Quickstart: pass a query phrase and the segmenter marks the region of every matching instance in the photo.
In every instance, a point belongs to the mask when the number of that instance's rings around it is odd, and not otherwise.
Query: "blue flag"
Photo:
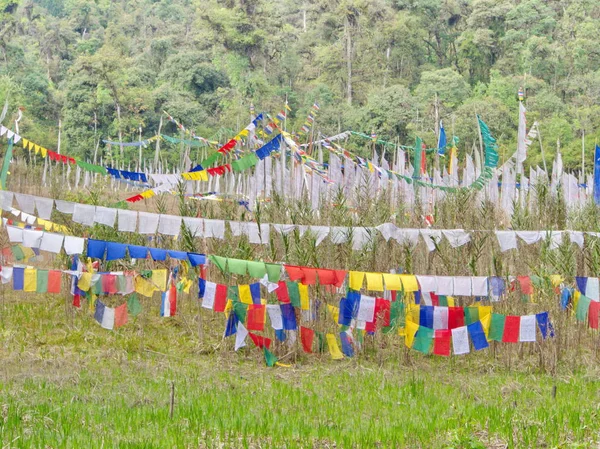
[[[600,205],[600,146],[596,144],[595,148],[594,171],[594,178],[593,195],[595,204]]]
[[[473,323],[468,325],[467,324],[468,333],[469,333],[474,346],[475,350],[481,350],[489,347],[482,325],[481,321],[477,321]]]
[[[440,129],[438,143],[438,154],[442,157],[445,153],[445,148],[447,144],[446,135],[445,130],[443,126],[443,123],[440,119]]]

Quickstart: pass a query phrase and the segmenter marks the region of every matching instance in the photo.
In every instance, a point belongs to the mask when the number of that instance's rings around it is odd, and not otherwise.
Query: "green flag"
[[[13,150],[13,140],[11,137],[8,142],[8,147],[5,156],[0,174],[0,189],[6,190],[7,186],[7,178],[10,162],[12,158]]]
[[[589,308],[592,300],[584,295],[580,295],[576,311],[576,319],[579,321],[586,321],[588,314]]]
[[[413,165],[414,170],[413,173],[413,178],[417,179],[420,178],[421,173],[420,172],[421,167],[422,149],[421,150],[422,145],[422,141],[420,137],[416,137],[416,140],[414,152]]]
[[[301,306],[300,296],[298,283],[296,282],[290,281],[286,281],[287,286],[288,290],[288,294],[292,305],[297,308],[300,308]]]
[[[127,302],[127,306],[128,314],[134,317],[140,314],[142,310],[142,306],[138,299],[136,294],[132,294],[128,299]]]
[[[214,255],[209,255],[209,260],[213,263],[223,272],[225,272],[226,265],[227,259],[228,258]]]
[[[478,307],[474,306],[470,307],[466,307],[464,310],[465,316],[465,324],[468,325],[473,323],[477,321],[479,321],[479,311]]]
[[[233,302],[233,310],[240,322],[245,323],[246,323],[247,312],[248,308],[248,304],[243,303],[239,302]]]
[[[266,274],[267,270],[264,263],[263,262],[249,261],[248,262],[247,266],[248,272],[248,273],[251,277],[258,278],[262,278]]]
[[[266,364],[268,367],[272,367],[276,364],[277,360],[276,356],[268,350],[266,346],[264,346],[263,349]]]
[[[425,354],[429,354],[431,351],[433,343],[434,330],[426,327],[420,326],[415,337],[412,348],[416,350]]]
[[[235,259],[229,258],[227,259],[228,267],[228,271],[233,274],[244,275],[246,275],[247,271],[247,261],[245,260]]]
[[[272,282],[277,282],[280,280],[281,274],[281,266],[277,264],[270,264],[268,263],[264,265],[266,265],[266,269],[268,276],[269,281]]]
[[[500,314],[492,313],[491,321],[488,339],[495,341],[502,341],[504,330],[505,320],[505,316]]]
[[[48,270],[39,270],[38,268],[37,273],[37,279],[36,292],[39,293],[47,293],[48,285]]]
[[[239,290],[237,285],[233,285],[235,286],[228,286],[227,297],[227,299],[230,299],[235,302],[239,302]]]

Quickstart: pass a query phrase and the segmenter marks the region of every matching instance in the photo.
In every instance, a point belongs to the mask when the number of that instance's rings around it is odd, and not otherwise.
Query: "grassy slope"
[[[529,353],[508,365],[494,359],[491,351],[448,359],[427,357],[411,352],[407,360],[400,351],[367,353],[358,359],[333,362],[326,356],[299,357],[291,368],[265,368],[259,351],[250,346],[236,355],[231,349],[232,342],[199,345],[194,323],[187,322],[184,304],[182,316],[167,320],[157,318],[156,304],[146,307],[144,314],[115,333],[101,329],[86,312],[65,312],[64,299],[33,295],[24,299],[7,293],[2,300],[2,330],[0,408],[0,433],[3,447],[392,447],[587,447],[598,440],[597,408],[600,400],[593,363],[573,367],[574,357],[563,359],[554,375],[538,371],[537,354]],[[176,398],[173,420],[169,419],[170,382],[175,381]],[[558,386],[555,400],[552,396],[553,385]]]

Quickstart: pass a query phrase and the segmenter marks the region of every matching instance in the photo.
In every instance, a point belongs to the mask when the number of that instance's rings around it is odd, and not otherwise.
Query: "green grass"
[[[63,371],[59,358],[34,375],[27,367],[19,377],[3,382],[1,391],[2,421],[0,425],[3,445],[17,447],[221,447],[303,447],[381,447],[558,447],[587,447],[598,439],[598,383],[593,377],[563,378],[555,379],[547,375],[521,375],[447,369],[447,362],[409,370],[393,366],[361,366],[348,362],[290,369],[268,369],[249,361],[228,362],[208,357],[185,360],[144,357],[117,361],[108,354],[105,360],[97,360],[78,372]],[[170,381],[175,382],[175,404],[173,418],[169,418]],[[557,385],[557,399],[552,398],[552,385]]]
[[[287,357],[292,367],[265,368],[260,351],[250,345],[234,354],[231,341],[219,342],[223,323],[203,316],[206,336],[202,339],[192,333],[196,326],[184,301],[180,316],[168,320],[157,318],[156,306],[147,304],[143,315],[116,332],[102,330],[84,310],[73,314],[63,307],[63,299],[24,295],[5,297],[1,305],[0,428],[2,447],[29,448],[153,448],[176,447],[189,448],[218,447],[355,448],[392,447],[413,448],[590,447],[599,440],[598,410],[600,401],[595,364],[588,353],[565,353],[551,375],[538,367],[538,353],[522,345],[500,346],[495,359],[491,350],[454,358],[427,357],[411,351],[407,358],[398,336],[395,348],[373,347],[357,358],[334,362],[326,355]],[[175,383],[175,405],[172,420],[169,415],[171,381]]]

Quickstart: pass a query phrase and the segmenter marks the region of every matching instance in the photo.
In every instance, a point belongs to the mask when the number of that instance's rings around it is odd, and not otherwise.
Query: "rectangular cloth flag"
[[[334,334],[328,333],[327,332],[326,337],[326,338],[330,354],[332,358],[332,359],[337,360],[345,358],[340,350],[338,345]]]
[[[504,342],[508,342],[515,343],[519,341],[520,321],[521,316],[506,316],[505,319],[504,332],[502,340]]]
[[[300,336],[302,345],[304,352],[308,353],[312,353],[312,346],[314,338],[314,332],[312,329],[308,328],[302,326],[300,330]]]
[[[439,329],[441,330],[435,330],[434,339],[434,347],[433,352],[435,355],[446,356],[450,356],[450,348],[451,334],[451,330],[443,329],[445,330]]]
[[[160,314],[161,317],[168,317],[175,316],[176,312],[177,302],[177,292],[175,284],[170,277],[170,286],[169,290],[162,293],[161,309]]]
[[[452,339],[453,349],[455,355],[460,355],[469,353],[470,351],[468,335],[468,331],[466,326],[462,326],[451,330],[452,335]]]

